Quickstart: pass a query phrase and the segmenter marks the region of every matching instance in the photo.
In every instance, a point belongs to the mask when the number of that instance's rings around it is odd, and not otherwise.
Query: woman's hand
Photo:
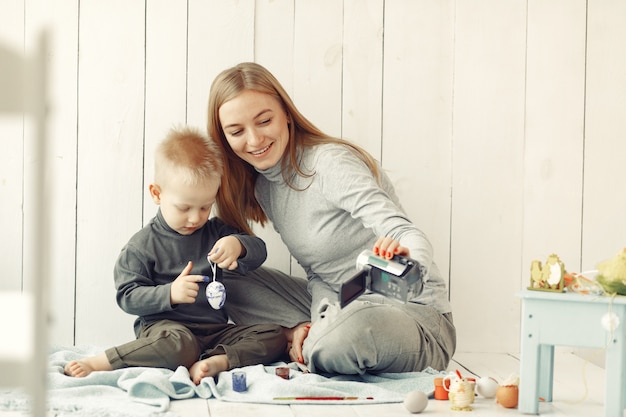
[[[410,257],[410,252],[408,248],[400,245],[399,241],[396,240],[390,237],[380,237],[376,242],[373,248],[373,252],[377,255],[383,258],[388,259],[392,259],[394,255],[398,255]]]
[[[292,328],[284,330],[288,341],[288,354],[291,360],[292,361],[304,364],[303,356],[302,351],[304,341],[308,335],[311,324],[310,322],[303,322]]]

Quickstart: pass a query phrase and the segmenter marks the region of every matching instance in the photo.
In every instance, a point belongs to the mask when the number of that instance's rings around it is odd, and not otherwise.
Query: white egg
[[[212,308],[217,309],[215,310],[221,309],[225,302],[226,298],[226,292],[225,288],[223,284],[217,281],[212,281],[207,285],[206,292],[206,296],[208,301]]]
[[[612,312],[607,312],[602,316],[601,320],[601,324],[604,329],[610,332],[614,331],[619,325],[619,316]]]
[[[490,377],[481,377],[476,384],[476,390],[478,394],[485,398],[494,398],[499,385],[497,381]]]
[[[428,396],[424,392],[417,390],[408,393],[403,403],[405,407],[409,412],[414,413],[421,413],[425,409],[428,404]]]

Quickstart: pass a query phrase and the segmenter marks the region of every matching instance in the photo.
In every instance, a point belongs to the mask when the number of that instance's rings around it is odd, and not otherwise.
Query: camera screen
[[[366,280],[368,272],[363,270],[342,284],[340,292],[340,304],[342,308],[349,304],[351,302],[365,292],[366,286]]]

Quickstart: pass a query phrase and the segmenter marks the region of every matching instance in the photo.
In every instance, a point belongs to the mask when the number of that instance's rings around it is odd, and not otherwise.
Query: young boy
[[[288,344],[281,326],[266,324],[243,326],[229,324],[225,310],[212,308],[205,295],[207,283],[221,277],[220,268],[225,268],[243,273],[258,268],[266,259],[265,243],[259,238],[241,233],[215,217],[208,219],[219,187],[223,168],[221,154],[215,143],[191,128],[171,131],[157,149],[155,161],[155,182],[149,185],[150,196],[160,208],[151,222],[133,236],[121,252],[114,269],[118,305],[126,312],[138,316],[134,326],[137,339],[94,356],[70,362],[64,367],[65,374],[75,377],[84,377],[95,371],[103,371],[135,366],[162,367],[174,370],[181,365],[187,367],[194,383],[199,384],[202,378],[216,376],[219,372],[246,365],[274,362],[284,354]],[[207,257],[219,267],[212,269]]]

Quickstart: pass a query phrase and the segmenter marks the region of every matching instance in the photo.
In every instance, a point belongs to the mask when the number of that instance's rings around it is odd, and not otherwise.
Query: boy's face
[[[205,225],[209,218],[212,206],[215,201],[220,182],[220,178],[212,178],[207,180],[200,184],[192,186],[188,185],[181,181],[174,175],[168,179],[165,185],[150,184],[149,190],[155,204],[160,205],[162,215],[169,226],[181,235],[189,235]]]

